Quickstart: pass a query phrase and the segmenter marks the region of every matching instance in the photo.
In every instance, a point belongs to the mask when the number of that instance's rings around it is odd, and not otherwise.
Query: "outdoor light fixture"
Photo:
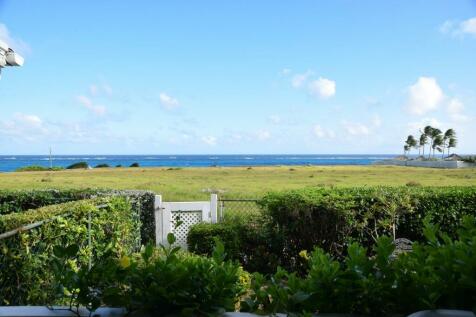
[[[4,67],[11,66],[22,66],[24,62],[24,58],[17,53],[12,50],[6,43],[0,40],[0,75],[1,77],[1,72]]]

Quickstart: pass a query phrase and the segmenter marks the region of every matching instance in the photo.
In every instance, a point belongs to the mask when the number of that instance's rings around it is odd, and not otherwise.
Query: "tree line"
[[[454,129],[447,129],[444,134],[440,129],[432,127],[429,125],[420,130],[421,133],[419,138],[417,139],[412,135],[408,135],[404,145],[404,156],[408,155],[412,149],[418,149],[418,153],[419,157],[425,158],[425,149],[428,145],[428,159],[435,157],[435,152],[437,151],[442,154],[442,159],[445,154],[445,150],[447,150],[447,155],[449,156],[451,148],[455,148],[457,146],[457,142],[456,133]]]

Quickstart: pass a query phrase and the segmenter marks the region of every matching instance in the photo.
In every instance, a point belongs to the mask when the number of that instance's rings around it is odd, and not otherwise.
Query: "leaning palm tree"
[[[443,140],[443,144],[442,146],[443,150],[442,159],[444,156],[444,152],[446,147],[449,146],[449,142],[451,138],[456,138],[456,134],[454,130],[455,129],[449,129],[444,133]],[[449,154],[448,155],[449,157]]]
[[[429,125],[425,127],[423,131],[424,131],[424,136],[425,134],[426,138],[430,138],[430,141],[429,146],[430,146],[429,150],[428,159],[430,158],[431,154],[431,150],[433,142],[433,136],[432,138],[434,128]]]
[[[457,141],[456,137],[451,137],[453,138],[450,138],[447,146],[448,152],[448,157],[450,154],[450,148],[455,148],[457,145]]]
[[[432,145],[433,153],[433,157],[435,153],[435,150],[439,151],[437,152],[442,152],[442,147],[444,143],[444,141],[443,137],[440,132],[439,134],[435,135],[433,141]]]
[[[428,142],[428,136],[424,133],[423,132],[420,136],[419,141],[419,148],[422,148],[422,155],[424,158],[425,152],[425,146]],[[419,151],[419,157],[420,155],[420,149]]]
[[[412,148],[416,148],[417,144],[417,142],[413,135],[409,135],[407,138],[407,141],[406,139],[405,144],[408,148],[408,153]]]
[[[433,157],[435,153],[435,149],[441,148],[443,141],[442,131],[440,129],[436,128],[432,128],[430,138],[431,136],[432,141],[431,145],[431,149],[433,149]]]
[[[404,148],[404,157],[406,157],[407,153],[407,151],[408,153],[410,149],[409,145],[405,144],[403,148]]]

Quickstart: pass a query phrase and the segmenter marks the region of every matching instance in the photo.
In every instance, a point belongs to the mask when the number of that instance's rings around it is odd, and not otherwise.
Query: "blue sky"
[[[0,38],[25,57],[25,65],[21,68],[4,69],[0,83],[0,154],[46,154],[50,145],[56,154],[82,154],[335,153],[400,153],[403,141],[409,133],[418,134],[418,128],[430,123],[443,129],[454,127],[459,135],[458,153],[476,153],[476,1],[216,1],[0,1]]]

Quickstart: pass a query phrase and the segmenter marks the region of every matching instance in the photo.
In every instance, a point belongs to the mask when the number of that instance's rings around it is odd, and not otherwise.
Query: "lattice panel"
[[[175,244],[187,250],[187,237],[190,227],[195,224],[202,222],[202,213],[201,209],[196,211],[172,211],[171,215],[172,217],[172,231],[177,239]],[[175,223],[176,225],[178,219],[183,222],[179,227],[175,228]]]

